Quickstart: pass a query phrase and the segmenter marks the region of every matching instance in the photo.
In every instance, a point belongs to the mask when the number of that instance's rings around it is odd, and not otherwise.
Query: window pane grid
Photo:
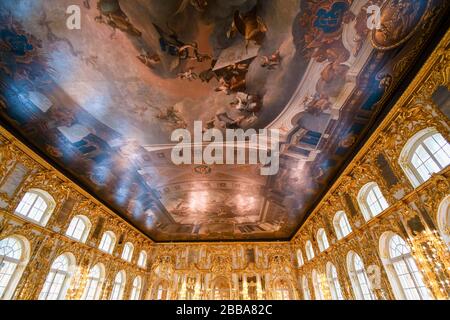
[[[330,265],[329,274],[329,280],[328,278],[331,294],[333,299],[336,300],[344,300],[341,287],[339,282],[338,277],[337,271],[334,265]]]
[[[339,220],[339,224],[341,232],[341,234],[342,238],[346,236],[351,233],[351,228],[347,219],[345,215],[343,214],[342,214]]]
[[[422,276],[414,260],[411,255],[409,248],[403,239],[397,235],[394,235],[389,242],[389,252],[392,263],[402,290],[407,300],[429,299],[431,298],[423,281]]]
[[[11,279],[12,278],[17,267],[17,263],[5,260],[5,258],[2,262],[2,257],[0,257],[0,298],[2,298]]]
[[[310,260],[314,258],[314,251],[312,245],[312,244],[309,240],[306,245],[306,251],[307,259]]]
[[[101,273],[100,268],[98,265],[91,269],[91,270],[88,276],[88,279],[86,295],[85,300],[94,300],[98,299],[98,297],[101,287]]]
[[[119,300],[123,297],[121,297],[124,285],[124,280],[122,274],[123,273],[118,273],[115,278],[111,295],[111,300]]]
[[[99,249],[103,251],[111,254],[113,250],[113,245],[114,245],[112,236],[109,232],[105,232],[103,236],[99,246]]]
[[[305,277],[303,280],[303,285],[304,299],[307,300],[311,300],[311,296],[309,288],[308,279]]]
[[[66,279],[67,281],[68,274],[69,262],[67,256],[59,256],[53,263],[50,271],[47,277],[40,295],[39,299],[44,300],[56,300],[62,298],[62,292]]]
[[[145,252],[141,251],[140,255],[139,256],[138,262],[138,266],[142,268],[145,268],[146,264],[147,257]]]
[[[378,186],[377,187],[376,185],[371,188],[367,194],[366,201],[369,210],[372,216],[375,216],[379,214],[387,208],[388,208],[388,205]]]
[[[31,192],[27,192],[24,196],[20,202],[15,212],[30,219],[37,222],[41,222],[42,219],[48,206],[44,199],[35,193]]]
[[[431,175],[440,171],[450,164],[450,146],[442,135],[437,133],[423,140],[415,149],[411,157],[411,163],[423,182],[428,180],[431,176]]]
[[[135,280],[133,282],[133,286],[131,296],[131,300],[139,300],[140,293],[141,289],[141,282],[140,278],[135,278]]]
[[[372,291],[370,287],[369,280],[367,275],[363,264],[361,259],[358,255],[354,255],[353,258],[353,266],[355,275],[355,279],[357,287],[356,290],[356,294],[360,296],[360,298],[364,299],[365,300],[372,300],[375,298]]]
[[[66,233],[68,236],[81,241],[84,235],[86,229],[86,225],[84,221],[79,217],[74,217],[70,225],[69,226],[67,233]]]
[[[324,296],[322,290],[322,285],[320,277],[321,276],[316,273],[313,273],[313,283],[315,295],[316,300],[324,300]]]

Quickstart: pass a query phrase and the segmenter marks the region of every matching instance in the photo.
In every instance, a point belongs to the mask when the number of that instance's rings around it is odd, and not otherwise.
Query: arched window
[[[299,267],[303,266],[304,264],[303,256],[302,253],[301,249],[298,249],[297,252],[297,262]]]
[[[341,287],[340,285],[337,271],[335,267],[332,263],[328,262],[326,266],[327,277],[330,290],[332,299],[335,300],[344,300]]]
[[[114,280],[113,286],[110,298],[110,300],[122,300],[126,281],[126,276],[125,271],[121,270],[123,271],[118,272]]]
[[[30,189],[23,197],[17,207],[15,211],[16,214],[25,218],[33,221],[43,226],[46,225],[53,211],[56,206],[56,203],[53,198],[48,192],[38,189]]]
[[[314,258],[314,256],[315,256],[313,247],[311,241],[308,240],[305,247],[306,253],[306,254],[308,261]]]
[[[132,289],[131,293],[130,300],[139,300],[140,298],[142,285],[142,281],[140,277],[138,275],[134,280],[132,285]]]
[[[132,260],[133,250],[134,252],[134,245],[129,242],[127,242],[124,246],[122,253],[122,259],[129,262]]]
[[[291,300],[290,288],[289,287],[289,282],[284,279],[278,279],[274,284],[274,292],[275,296],[274,299],[277,300]]]
[[[154,295],[155,300],[168,300],[169,296],[168,291],[168,285],[165,281],[161,281],[155,288]]]
[[[302,281],[302,286],[304,298],[304,300],[311,300],[311,294],[310,292],[308,280],[306,276],[303,276]]]
[[[81,299],[88,300],[99,300],[101,295],[103,285],[105,276],[105,269],[103,265],[99,263],[92,268],[91,269],[88,276],[85,291]]]
[[[399,157],[399,163],[402,168],[414,187],[418,186],[430,178],[432,174],[439,172],[445,168],[450,164],[450,145],[442,135],[433,128],[429,128],[419,132],[410,139],[405,145]]]
[[[66,232],[66,235],[71,238],[84,243],[86,241],[90,231],[91,225],[90,221],[87,217],[80,215],[76,215],[72,220]]]
[[[140,268],[146,268],[147,262],[147,254],[144,250],[140,251],[140,252],[137,264]]]
[[[437,224],[441,235],[443,239],[447,244],[449,247],[450,245],[450,195],[446,197],[445,197],[443,201],[440,203],[438,210],[437,219]]]
[[[381,191],[379,187],[375,182],[371,182],[362,187],[358,195],[358,203],[366,221],[368,221],[382,212],[389,206]]]
[[[340,211],[335,214],[333,221],[333,223],[336,233],[337,237],[339,240],[345,237],[351,233],[352,231],[351,227],[347,218],[347,216],[344,211]]]
[[[24,238],[19,236],[10,236],[12,237],[5,238],[0,241],[0,300],[4,300],[11,299],[13,296],[17,285],[28,262],[30,250],[28,241]]]
[[[115,234],[111,231],[108,231],[103,234],[99,247],[99,249],[107,253],[112,254],[112,252],[113,252],[116,240]]]
[[[319,249],[322,252],[328,249],[329,247],[329,243],[324,229],[319,229],[317,233],[317,238]]]
[[[227,277],[221,276],[215,278],[211,285],[212,289],[212,299],[215,300],[230,300],[231,296],[231,288],[230,281]]]
[[[401,237],[394,233],[390,232],[385,232],[380,239],[380,254],[391,284],[394,290],[396,298],[400,300],[424,300],[433,299],[429,292],[423,281],[422,275],[418,268],[414,259],[411,254],[411,250],[405,241]]]
[[[63,254],[56,258],[51,266],[49,274],[48,274],[41,292],[39,296],[39,300],[64,300],[66,295],[67,290],[70,284],[71,277],[73,273],[73,269],[75,266],[75,258],[71,253]]]
[[[349,252],[347,256],[347,266],[349,271],[349,275],[352,285],[353,289],[356,299],[361,300],[375,300],[376,298],[372,290],[370,282],[368,277],[363,263],[359,255],[353,252]]]
[[[312,277],[313,285],[315,296],[315,300],[324,300],[324,297],[322,289],[322,282],[320,276],[315,269],[312,272]]]

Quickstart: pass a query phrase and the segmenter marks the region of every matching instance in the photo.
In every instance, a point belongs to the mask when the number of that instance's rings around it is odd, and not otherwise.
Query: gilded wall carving
[[[448,299],[450,293],[448,267],[450,263],[448,249],[439,234],[437,218],[439,206],[449,194],[449,177],[450,171],[446,168],[415,189],[401,167],[400,155],[406,143],[419,131],[429,128],[435,129],[450,142],[450,121],[433,101],[433,93],[441,86],[450,87],[450,34],[448,34],[411,85],[372,136],[297,233],[292,241],[295,252],[300,249],[305,257],[305,244],[307,240],[312,240],[316,257],[298,269],[299,277],[306,275],[309,279],[310,291],[313,292],[311,273],[315,268],[320,274],[326,274],[325,266],[328,261],[336,266],[345,298],[350,299],[355,298],[348,280],[347,253],[352,250],[360,255],[365,265],[378,267],[381,272],[380,284],[374,291],[377,299],[396,299],[380,255],[380,238],[387,232],[393,232],[404,238],[409,239],[419,247],[424,243],[431,244],[439,254],[430,261],[421,258],[420,253],[412,251],[424,276],[428,288],[436,298]],[[357,201],[358,194],[362,187],[369,182],[376,182],[390,207],[367,223]],[[321,254],[314,237],[318,229],[327,226],[327,221],[332,221],[336,213],[341,210],[346,213],[353,232],[343,239],[337,241],[336,232],[327,227],[327,235],[330,242],[330,248]],[[438,273],[435,266],[440,264],[444,267]],[[428,238],[423,233],[437,235]],[[380,154],[386,161],[379,162]],[[380,163],[388,167],[388,172]]]
[[[414,188],[401,166],[401,152],[408,140],[423,129],[434,128],[450,142],[450,121],[434,102],[432,97],[437,88],[444,86],[450,89],[450,32],[407,90],[290,242],[258,243],[154,243],[90,196],[32,152],[1,127],[0,136],[0,240],[14,235],[26,238],[30,244],[28,261],[14,291],[12,299],[38,299],[53,260],[60,255],[69,252],[75,257],[76,265],[65,298],[80,299],[85,291],[89,270],[99,262],[105,266],[106,273],[100,299],[109,300],[117,273],[123,269],[127,278],[123,299],[129,299],[132,289],[132,280],[139,275],[143,281],[139,299],[305,299],[302,278],[307,276],[309,292],[315,297],[315,287],[311,278],[313,271],[318,273],[324,299],[333,298],[327,276],[327,264],[331,263],[335,268],[344,299],[355,299],[347,258],[349,251],[358,254],[364,263],[376,299],[397,299],[381,247],[381,240],[388,233],[394,233],[407,240],[412,249],[411,253],[424,277],[424,283],[434,298],[448,299],[450,295],[450,259],[447,245],[440,235],[449,233],[448,229],[441,230],[438,214],[441,205],[449,194],[449,167],[444,169],[425,182]],[[55,208],[44,227],[14,213],[26,192],[32,189],[47,191],[55,199]],[[358,202],[358,196],[362,187],[375,181],[388,203],[388,207],[376,217],[366,220]],[[85,243],[73,240],[64,234],[76,215],[84,215],[93,224]],[[338,210],[346,213],[352,232],[339,240],[335,229],[334,218]],[[117,236],[117,242],[112,255],[98,249],[104,231],[113,231]],[[129,263],[120,258],[124,245],[128,241],[134,244],[133,258]],[[318,243],[317,233],[322,227],[325,231],[330,246],[321,252]],[[136,266],[140,250],[146,251],[148,257],[147,266],[143,268]],[[308,240],[312,243],[315,257],[308,261],[304,247]],[[299,251],[304,263],[298,263]]]

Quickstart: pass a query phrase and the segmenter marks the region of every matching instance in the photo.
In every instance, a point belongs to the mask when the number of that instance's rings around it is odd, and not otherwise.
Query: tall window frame
[[[146,251],[142,250],[141,250],[139,254],[138,260],[137,263],[138,267],[145,269],[147,266],[147,256],[148,258]]]
[[[377,216],[389,207],[389,205],[380,188],[376,182],[369,182],[360,189],[358,196],[358,203],[361,210],[366,221],[368,221]]]
[[[71,280],[75,270],[75,258],[73,254],[69,253],[64,253],[56,258],[51,265],[50,270],[47,276],[39,297],[39,300],[65,300],[67,292],[69,288]]]
[[[291,291],[289,287],[289,282],[284,279],[277,279],[274,284],[274,299],[277,300],[291,300]]]
[[[110,300],[122,300],[123,298],[126,282],[126,274],[124,270],[120,270],[116,275],[113,282],[110,296]]]
[[[308,278],[307,278],[305,274],[302,278],[302,285],[304,300],[311,300],[311,294],[309,286]]]
[[[427,128],[417,133],[407,141],[400,154],[399,160],[399,164],[412,184],[415,188],[428,180],[432,175],[441,171],[447,167],[450,163],[450,145],[442,135],[434,128]]]
[[[315,254],[313,246],[311,241],[309,240],[308,240],[305,245],[305,250],[308,262],[309,261],[311,261],[315,256]]]
[[[338,211],[335,215],[333,219],[333,224],[336,234],[338,240],[340,240],[352,233],[352,229],[347,216],[345,212],[343,211]]]
[[[328,249],[329,247],[329,242],[326,234],[325,229],[322,228],[317,231],[317,240],[320,252],[322,252]]]
[[[395,295],[396,299],[401,300],[430,300],[434,298],[425,284],[422,274],[413,256],[412,256],[410,248],[404,239],[397,234],[392,232],[385,232],[380,238],[380,255],[387,274]]]
[[[339,280],[339,278],[336,267],[330,262],[328,262],[326,266],[327,279],[330,290],[331,296],[333,300],[344,300],[344,298],[341,286]]]
[[[30,245],[28,241],[24,236],[13,235],[2,239],[0,239],[0,300],[7,300],[12,299],[18,284],[29,261],[30,253]]]
[[[368,276],[363,262],[361,258],[356,252],[350,251],[347,256],[347,266],[354,294],[357,300],[376,300],[376,297],[374,293]]]
[[[98,248],[102,251],[109,254],[112,254],[114,250],[116,241],[116,237],[113,231],[107,231],[105,232],[104,232]]]
[[[129,262],[133,261],[132,260],[134,249],[134,245],[130,242],[126,242],[124,246],[122,252],[121,258],[126,261]]]
[[[66,236],[67,236],[72,239],[80,242],[85,243],[89,235],[92,225],[90,221],[86,216],[82,215],[77,215],[72,218],[72,219],[66,231]]]
[[[142,280],[140,276],[136,276],[133,281],[132,286],[132,290],[130,296],[130,300],[140,300],[141,293],[142,289]]]
[[[297,251],[297,256],[296,254],[298,267],[300,267],[304,265],[304,261],[302,252],[300,248],[298,248]]]
[[[312,279],[315,297],[315,300],[325,300],[325,297],[323,292],[321,275],[314,269],[312,272]]]
[[[101,296],[105,279],[105,274],[106,274],[104,265],[102,263],[98,263],[90,269],[87,280],[84,292],[82,298],[84,300],[99,300]]]
[[[46,191],[39,189],[32,188],[27,191],[23,196],[15,209],[14,213],[19,216],[25,219],[33,222],[38,224],[42,226],[46,226],[56,206],[56,203],[53,197]]]

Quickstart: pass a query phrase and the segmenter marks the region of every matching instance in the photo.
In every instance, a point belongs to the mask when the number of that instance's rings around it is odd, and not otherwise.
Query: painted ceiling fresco
[[[343,164],[423,49],[446,13],[448,1],[364,0],[164,0],[2,0],[0,4],[0,112],[2,120],[71,174],[82,185],[123,217],[156,241],[217,240],[273,240],[291,237]],[[260,176],[260,165],[175,165],[171,160],[171,131],[181,128],[192,130],[195,120],[203,121],[204,128],[278,129],[281,133],[279,173],[271,176]],[[81,29],[68,29],[66,8],[75,4],[81,8]],[[373,5],[381,9],[379,29],[369,30],[367,8]]]

